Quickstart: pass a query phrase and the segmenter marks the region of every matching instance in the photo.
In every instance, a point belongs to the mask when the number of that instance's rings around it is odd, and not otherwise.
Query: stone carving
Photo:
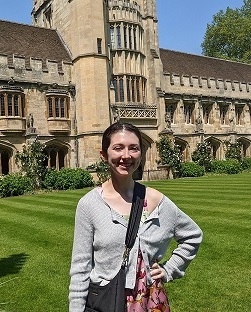
[[[34,119],[32,114],[31,113],[27,116],[26,121],[27,119],[27,127],[28,129],[33,128],[34,123]]]
[[[113,110],[113,116],[114,122],[118,122],[120,119],[119,111],[117,107],[114,107]]]
[[[196,121],[196,131],[201,132],[199,131],[203,131],[203,123],[201,115],[199,115],[196,119],[195,123]]]
[[[165,115],[165,129],[171,129],[171,117],[169,112],[168,111]]]
[[[229,119],[230,132],[234,131],[235,129],[235,120],[234,116],[231,116]]]

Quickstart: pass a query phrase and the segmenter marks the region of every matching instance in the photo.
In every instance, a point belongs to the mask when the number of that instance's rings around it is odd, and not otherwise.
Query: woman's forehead
[[[139,139],[136,134],[130,131],[126,130],[121,130],[117,132],[113,134],[112,133],[111,140],[111,144],[122,142],[131,142],[131,144],[139,144]]]

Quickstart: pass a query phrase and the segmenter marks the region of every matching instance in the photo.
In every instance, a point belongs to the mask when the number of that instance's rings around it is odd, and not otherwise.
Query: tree
[[[159,165],[166,165],[172,169],[178,171],[179,173],[181,166],[182,155],[178,146],[177,145],[173,145],[170,141],[167,136],[161,136],[159,141],[156,144],[159,155],[160,160],[158,162]]]
[[[221,10],[213,16],[213,22],[207,25],[207,27],[203,42],[201,45],[203,54],[207,56],[236,61],[247,63],[251,63],[251,0],[245,0],[242,8],[232,9],[228,7],[225,12]]]
[[[232,159],[238,159],[236,160],[241,161],[242,157],[241,150],[241,144],[239,142],[233,143],[230,142],[230,141],[226,141],[224,142],[226,147],[225,157],[227,160]]]
[[[45,169],[44,163],[47,157],[44,152],[44,145],[42,144],[36,139],[35,141],[26,145],[23,145],[23,149],[21,152],[17,151],[15,158],[16,163],[21,170],[21,172],[31,179],[33,183],[34,189],[37,189],[41,187],[41,184],[43,179],[46,172],[46,167]]]
[[[204,167],[206,171],[210,171],[212,158],[211,153],[211,147],[210,143],[205,141],[205,142],[197,144],[197,147],[192,154],[192,160],[197,164]]]

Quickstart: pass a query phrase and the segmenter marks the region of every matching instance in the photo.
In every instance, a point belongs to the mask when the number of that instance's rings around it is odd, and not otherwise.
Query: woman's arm
[[[187,215],[178,208],[177,209],[176,216],[176,220],[174,228],[174,238],[177,243],[177,247],[173,250],[172,255],[162,266],[166,272],[166,277],[163,279],[168,282],[174,279],[182,277],[185,273],[186,269],[197,253],[202,240],[203,235],[201,230],[199,226]]]
[[[75,221],[74,239],[73,244],[72,259],[70,273],[71,278],[70,282],[69,291],[69,312],[82,312],[84,311],[88,290],[90,277],[90,273],[92,268],[92,257],[93,233],[93,229],[90,221],[85,211],[84,207],[86,204],[82,198],[78,204],[76,212]]]

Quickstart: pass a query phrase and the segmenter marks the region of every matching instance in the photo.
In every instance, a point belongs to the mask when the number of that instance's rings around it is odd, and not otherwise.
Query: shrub
[[[49,168],[46,173],[42,184],[42,187],[48,189],[55,189],[56,182],[58,174],[58,171],[54,169]]]
[[[211,167],[212,156],[211,155],[211,146],[209,142],[202,142],[204,143],[199,143],[198,142],[197,147],[192,154],[192,160],[197,164],[204,167],[206,171],[210,171]]]
[[[102,160],[102,161],[99,162],[91,165],[87,167],[87,170],[94,170],[97,174],[98,180],[98,184],[101,184],[108,180],[110,177],[110,170],[108,164]]]
[[[93,179],[90,173],[85,170],[81,168],[63,168],[58,171],[57,171],[53,169],[48,170],[48,171],[43,182],[43,185],[45,188],[61,190],[74,189],[80,189],[86,187],[93,186]]]
[[[222,174],[222,173],[229,174],[236,174],[242,171],[241,163],[236,159],[229,159],[227,160],[218,160],[212,161],[211,166],[211,168],[212,172]]]
[[[174,146],[168,137],[166,136],[161,136],[160,139],[156,144],[160,160],[158,162],[159,165],[165,165],[178,172],[180,171],[181,165],[182,155],[180,150],[178,146],[174,144]]]
[[[5,176],[2,177],[0,181],[0,196],[3,197],[18,196],[31,191],[33,188],[32,184],[32,180],[29,177],[21,175],[20,173],[15,173],[13,174],[9,174]]]
[[[33,181],[32,186],[33,189],[38,189],[41,187],[46,171],[46,167],[45,169],[44,163],[47,157],[44,152],[44,145],[37,140],[37,138],[32,142],[28,142],[26,146],[24,143],[22,151],[17,151],[16,155],[15,156],[15,161],[18,166],[23,174],[24,174],[28,177]]]
[[[237,142],[236,143],[232,143],[229,141],[225,141],[226,149],[225,156],[226,160],[237,159],[239,162],[241,159],[241,144]]]
[[[246,157],[241,160],[241,164],[242,170],[251,170],[251,157]]]
[[[204,167],[197,164],[193,162],[185,162],[187,163],[182,163],[181,168],[181,177],[196,177],[203,176],[205,174],[205,170]]]

